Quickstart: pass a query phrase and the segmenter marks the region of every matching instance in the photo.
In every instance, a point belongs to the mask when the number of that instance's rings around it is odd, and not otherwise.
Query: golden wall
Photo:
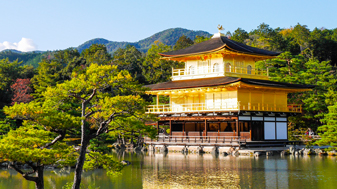
[[[260,103],[261,107],[263,103],[264,106],[268,105],[269,106],[286,107],[287,105],[287,93],[282,91],[265,91],[246,89],[238,89],[238,101],[240,101],[241,106],[248,106],[250,102],[251,109],[253,106],[258,107]]]
[[[185,93],[173,95],[170,96],[170,104],[172,108],[172,111],[181,111],[188,110],[191,108],[197,108],[195,107],[206,109],[236,109],[239,101],[240,103],[240,108],[250,110],[262,110],[262,106],[265,108],[277,107],[281,107],[283,108],[287,107],[287,93],[283,91],[264,91],[255,89],[239,89],[237,90],[229,91],[209,92],[189,93]]]

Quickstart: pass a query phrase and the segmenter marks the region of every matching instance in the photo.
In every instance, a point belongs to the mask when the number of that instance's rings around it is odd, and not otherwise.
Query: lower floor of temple
[[[246,141],[284,141],[288,140],[287,123],[288,119],[286,114],[262,114],[258,116],[249,113],[246,115],[231,115],[221,116],[217,115],[209,116],[180,116],[160,117],[160,120],[156,124],[158,131],[160,137],[170,137],[172,141],[186,140],[191,141],[196,141],[201,139],[222,141],[233,139],[243,139]]]

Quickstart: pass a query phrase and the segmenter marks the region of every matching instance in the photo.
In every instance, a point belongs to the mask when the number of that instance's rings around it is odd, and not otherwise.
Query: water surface
[[[209,154],[200,155],[192,154],[184,155],[179,153],[159,154],[152,154],[121,153],[115,154],[117,159],[131,161],[132,165],[125,167],[122,174],[114,177],[107,176],[105,170],[97,170],[84,173],[82,180],[85,188],[98,188],[102,189],[119,188],[130,188],[134,189],[143,188],[189,188],[193,189],[202,188],[296,188],[335,188],[337,185],[337,162],[335,157],[306,156],[302,157],[287,156],[283,157],[277,156],[256,158],[243,156],[236,157],[232,156],[216,156]],[[72,170],[66,169],[61,170],[45,170],[45,189],[61,188],[68,182],[73,181],[73,174]],[[35,187],[33,183],[24,180],[21,175],[12,170],[0,170],[0,188],[15,188],[30,189]]]

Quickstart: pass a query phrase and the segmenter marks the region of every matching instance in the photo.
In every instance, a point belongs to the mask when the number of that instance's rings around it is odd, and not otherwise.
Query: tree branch
[[[86,100],[82,98],[73,94],[68,95],[71,96],[82,101],[84,101]]]
[[[128,113],[127,111],[123,111],[118,113],[115,112],[111,114],[110,115],[108,119],[102,122],[101,122],[100,126],[97,131],[96,133],[96,137],[97,136],[103,133],[107,130],[106,127],[106,126],[110,124],[112,120],[117,117]]]
[[[32,173],[25,173],[21,170],[12,162],[10,162],[9,166],[19,173],[27,180],[37,182],[38,178],[39,177],[34,177],[28,175]],[[35,172],[34,170],[33,174]]]
[[[92,111],[88,113],[83,117],[87,118],[96,112],[94,111]]]
[[[64,138],[66,134],[66,133],[64,130],[62,133],[55,138],[52,142],[48,143],[44,146],[39,149],[42,149],[47,148],[53,145],[57,142],[64,139]]]
[[[23,175],[25,173],[19,169],[16,165],[13,164],[15,163],[10,162],[9,166],[19,173]]]
[[[92,93],[87,100],[84,101],[84,103],[90,102],[93,97],[95,96],[97,89],[96,88],[92,90],[94,91]]]

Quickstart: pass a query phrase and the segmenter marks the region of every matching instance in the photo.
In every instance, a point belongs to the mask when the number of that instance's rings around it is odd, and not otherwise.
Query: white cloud
[[[12,49],[24,52],[32,51],[37,50],[37,46],[33,41],[32,39],[24,38],[24,37],[17,43],[13,43],[6,41],[5,40],[2,44],[0,41],[0,51],[7,49]]]

